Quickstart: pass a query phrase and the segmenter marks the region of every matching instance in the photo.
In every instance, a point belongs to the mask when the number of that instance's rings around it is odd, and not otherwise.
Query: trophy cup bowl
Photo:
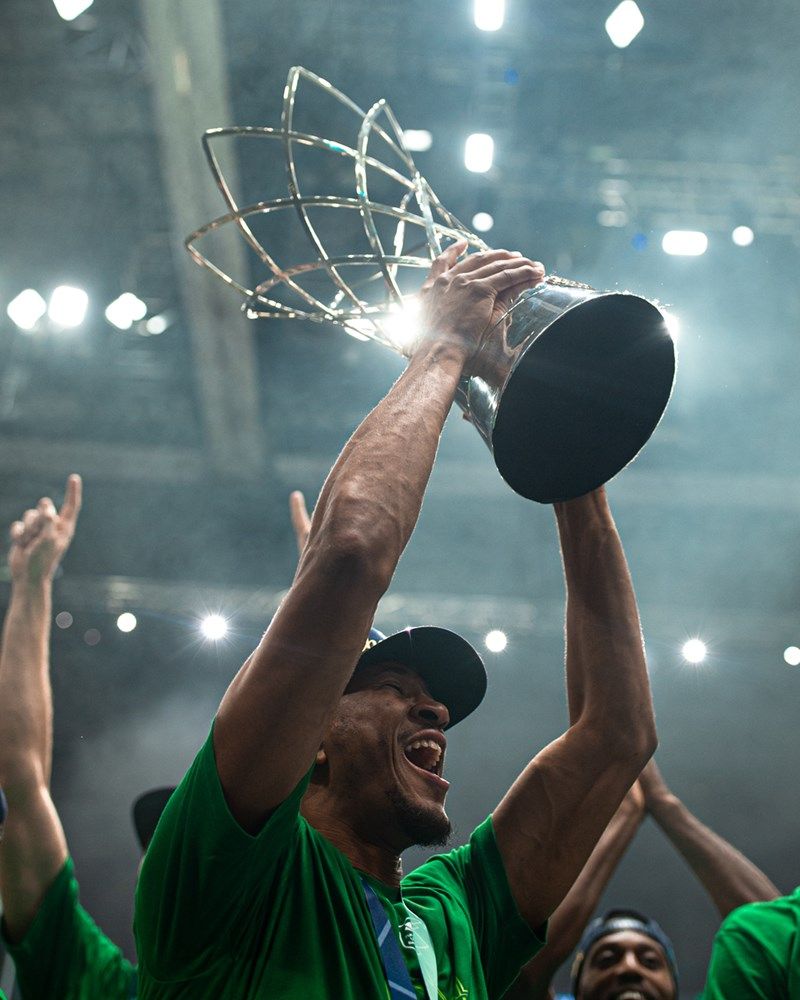
[[[415,165],[403,139],[403,132],[385,100],[378,101],[366,112],[327,81],[301,67],[293,67],[286,82],[280,127],[233,127],[207,130],[202,140],[206,158],[229,211],[189,235],[184,244],[196,261],[245,297],[243,309],[250,318],[279,318],[337,324],[359,339],[372,339],[405,356],[408,348],[392,329],[410,298],[401,288],[400,276],[427,268],[445,244],[464,239],[472,251],[490,248],[443,206]],[[520,495],[545,504],[578,497],[604,484],[635,458],[658,424],[671,394],[675,373],[675,349],[661,309],[651,301],[628,292],[602,292],[575,281],[552,275],[519,297],[483,341],[457,391],[456,400],[489,447],[502,477]],[[211,145],[223,137],[269,140],[283,147],[289,195],[239,207]],[[295,106],[299,83],[312,85],[358,120],[353,145],[296,129]],[[269,274],[253,288],[225,273],[198,249],[197,243],[217,229],[234,226]],[[354,196],[301,192],[295,149],[311,149],[353,164]],[[253,231],[258,219],[286,211],[297,221],[313,252],[313,259],[282,266]],[[343,222],[357,218],[363,245],[345,253],[330,253],[312,219],[335,211]],[[396,184],[401,196],[394,203],[370,197],[369,179]],[[329,295],[310,288],[308,278],[321,276],[329,281]],[[371,138],[382,143],[394,166],[377,156],[369,147]],[[391,230],[388,250],[379,232]]]
[[[603,292],[545,282],[523,293],[486,338],[472,366],[471,375],[460,384],[457,399],[491,450],[497,467],[506,482],[522,496],[545,504],[580,496],[607,482],[634,459],[656,428],[671,394],[675,371],[674,346],[660,309],[642,297],[622,292]]]

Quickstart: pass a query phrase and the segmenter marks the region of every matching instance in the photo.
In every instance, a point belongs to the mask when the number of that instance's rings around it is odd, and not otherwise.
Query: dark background
[[[637,588],[651,664],[664,776],[691,809],[754,860],[786,892],[797,884],[797,703],[799,676],[782,652],[800,639],[800,471],[798,467],[800,303],[797,288],[800,224],[797,52],[800,16],[790,0],[641,2],[646,27],[627,50],[614,49],[602,26],[614,3],[509,0],[506,25],[494,35],[476,31],[466,0],[306,0],[293,4],[99,0],[74,23],[64,23],[47,0],[5,0],[0,11],[0,159],[0,522],[8,524],[44,493],[60,496],[69,471],[84,474],[86,507],[56,590],[56,611],[70,610],[75,623],[53,636],[56,741],[53,791],[77,865],[85,906],[128,952],[137,849],[128,816],[131,799],[144,787],[177,781],[204,738],[218,700],[290,582],[295,556],[285,498],[300,487],[312,501],[341,444],[402,369],[400,358],[328,326],[242,320],[237,296],[193,265],[180,246],[187,232],[226,210],[205,169],[198,138],[206,126],[278,124],[285,73],[297,63],[325,76],[365,107],[385,95],[404,127],[430,129],[434,145],[415,159],[447,207],[467,222],[478,209],[495,215],[490,244],[523,249],[557,272],[606,288],[630,288],[665,303],[680,321],[678,382],[668,413],[644,454],[608,488]],[[491,627],[509,634],[506,652],[486,655],[491,690],[481,711],[453,732],[447,759],[457,843],[492,808],[523,764],[566,725],[561,627],[563,589],[551,511],[518,498],[504,485],[477,434],[454,414],[448,424],[422,517],[379,618],[385,631],[426,620],[456,628],[477,644]],[[644,826],[606,894],[607,904],[629,904],[656,916],[675,940],[687,997],[701,987],[717,918],[710,901],[650,822]],[[78,284],[90,293],[90,312],[80,329],[20,332],[5,315],[6,304],[25,286],[47,295],[59,283]],[[250,201],[284,194],[278,147],[236,147],[239,182]],[[102,311],[121,291],[133,291],[172,323],[160,336],[111,328]],[[705,230],[710,249],[699,258],[668,257],[659,247],[664,230]],[[472,131],[492,133],[496,165],[484,176],[463,169],[463,140]],[[218,645],[202,640],[196,624],[209,610],[230,616],[232,634]],[[320,194],[350,184],[345,161],[308,182]],[[680,645],[692,635],[706,640],[710,656],[698,667],[683,662]],[[292,264],[309,252],[278,228],[275,254]],[[744,223],[756,230],[752,246],[734,247],[729,231]],[[124,636],[114,625],[123,609],[137,613],[139,628]],[[311,96],[306,126],[324,130],[330,123]],[[601,226],[597,215],[609,209],[624,213],[620,227]],[[102,633],[95,647],[83,640],[89,627]]]

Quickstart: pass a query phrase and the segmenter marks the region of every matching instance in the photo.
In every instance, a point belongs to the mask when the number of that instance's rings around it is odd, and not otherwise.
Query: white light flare
[[[614,45],[618,48],[624,48],[631,44],[644,26],[644,18],[637,4],[632,0],[624,0],[615,9],[607,19],[605,23],[606,32]]]
[[[485,635],[484,641],[486,648],[492,652],[502,652],[507,646],[507,636],[502,630],[492,630]]]
[[[19,329],[26,331],[30,331],[34,329],[38,322],[47,312],[47,306],[44,299],[36,290],[29,288],[19,293],[7,306],[7,314]]]
[[[465,143],[464,156],[464,162],[468,171],[476,173],[487,173],[491,168],[493,163],[494,149],[494,142],[492,136],[485,133],[475,133],[469,135]]]
[[[489,232],[494,227],[494,218],[489,212],[477,212],[472,219],[472,226],[475,231],[481,233]]]
[[[503,26],[505,18],[505,0],[474,0],[473,11],[473,17],[475,25],[479,30],[490,32],[497,31]]]
[[[110,303],[105,311],[105,317],[113,325],[121,330],[129,330],[134,322],[143,319],[147,312],[147,305],[133,293],[126,292]]]
[[[89,300],[87,294],[83,289],[71,286],[57,286],[51,295],[48,307],[48,316],[53,324],[64,329],[74,329],[82,324],[87,313]]]
[[[406,296],[402,308],[396,307],[388,318],[381,320],[381,327],[399,349],[410,347],[416,340],[420,332],[419,321],[421,305],[418,299],[412,296]]]
[[[201,632],[205,638],[213,641],[217,641],[225,637],[228,631],[228,623],[226,619],[218,614],[211,614],[204,617],[200,623],[200,628]]]
[[[673,341],[677,341],[680,332],[681,326],[679,318],[673,313],[665,311],[663,313],[664,322],[669,333]]]
[[[707,646],[700,638],[693,638],[688,640],[683,644],[681,652],[685,661],[692,664],[700,664],[706,659],[707,653]]]
[[[55,9],[61,18],[66,21],[72,21],[91,7],[95,0],[53,0]]]
[[[755,233],[749,226],[736,226],[731,233],[731,238],[734,244],[740,247],[745,247],[753,244]]]
[[[118,617],[116,623],[118,629],[124,633],[130,633],[136,628],[138,623],[135,615],[130,612],[123,612]]]
[[[430,131],[421,129],[409,129],[402,132],[403,140],[408,150],[412,152],[425,152],[431,148],[433,139]]]
[[[800,649],[796,646],[789,646],[784,650],[783,657],[787,665],[792,666],[800,666]]]
[[[705,233],[698,231],[690,231],[677,230],[666,232],[662,240],[662,248],[668,255],[683,256],[699,256],[705,253],[708,247],[708,238]]]

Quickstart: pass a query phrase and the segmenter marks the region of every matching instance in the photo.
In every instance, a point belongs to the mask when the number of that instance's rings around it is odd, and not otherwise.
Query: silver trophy
[[[455,240],[466,240],[471,250],[490,249],[443,206],[414,164],[397,120],[384,99],[365,111],[327,81],[301,67],[292,68],[286,82],[280,127],[238,127],[209,129],[203,136],[203,151],[229,211],[193,232],[184,243],[193,258],[244,296],[243,309],[250,318],[280,318],[338,324],[357,338],[375,340],[407,356],[417,292],[432,259]],[[550,275],[543,283],[521,294],[489,334],[458,388],[457,401],[489,447],[502,477],[520,495],[544,503],[570,499],[602,485],[633,460],[655,429],[670,398],[675,372],[674,345],[659,307],[629,292],[600,292],[587,285]],[[273,139],[282,148],[289,195],[240,207],[224,175],[214,147],[220,140]],[[197,245],[215,231],[235,226],[268,275],[252,288],[219,269]],[[347,112],[355,142],[351,145],[296,129],[297,95],[300,84],[314,88]],[[265,246],[271,239],[262,231],[277,222],[282,228],[291,220],[305,245],[311,243],[312,260],[280,264]],[[301,158],[311,153],[327,162],[308,173],[332,186],[347,174],[347,188],[340,194],[307,194],[300,188]],[[281,227],[280,244],[288,242]]]

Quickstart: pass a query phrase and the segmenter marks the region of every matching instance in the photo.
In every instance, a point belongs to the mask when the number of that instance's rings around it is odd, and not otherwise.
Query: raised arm
[[[666,785],[654,761],[650,761],[642,773],[641,780],[647,810],[685,860],[705,889],[723,918],[736,908],[748,903],[775,899],[782,895],[768,877],[753,863],[723,838],[701,822]]]
[[[550,918],[546,946],[522,969],[516,982],[504,996],[504,1000],[550,1000],[554,996],[551,986],[552,979],[577,945],[590,919],[596,910],[606,887],[639,828],[645,815],[643,795],[637,781],[629,791],[595,847],[576,881]]]
[[[604,891],[640,826],[645,814],[643,796],[637,782],[626,796],[601,837],[573,886],[551,916],[545,948],[523,968],[515,984],[504,996],[504,1000],[548,1000],[553,997],[551,982],[557,971],[573,951],[598,905]]]
[[[73,537],[81,502],[81,479],[74,475],[68,478],[65,501],[58,513],[49,498],[44,498],[11,527],[9,563],[12,583],[10,604],[5,618],[0,655],[0,782],[8,798],[9,814],[0,854],[0,886],[6,927],[11,940],[20,941],[30,925],[51,882],[67,859],[67,848],[64,834],[49,792],[52,748],[52,709],[49,670],[49,637],[51,624],[53,575]]]
[[[656,747],[655,725],[636,601],[620,540],[602,488],[581,498],[555,505],[567,587],[566,630],[566,665],[571,721],[570,729],[534,757],[493,813],[497,840],[520,913],[536,928],[555,910],[574,882],[615,811]]]
[[[504,250],[475,254],[455,263],[465,245],[457,243],[436,260],[423,289],[423,334],[403,375],[352,436],[331,471],[316,504],[309,533],[292,587],[256,650],[237,675],[223,699],[214,727],[214,748],[220,781],[233,815],[246,830],[257,831],[273,809],[285,799],[311,765],[337,703],[361,653],[378,601],[386,589],[415,525],[443,426],[459,380],[486,331],[502,314],[509,300],[544,277],[542,267]]]

